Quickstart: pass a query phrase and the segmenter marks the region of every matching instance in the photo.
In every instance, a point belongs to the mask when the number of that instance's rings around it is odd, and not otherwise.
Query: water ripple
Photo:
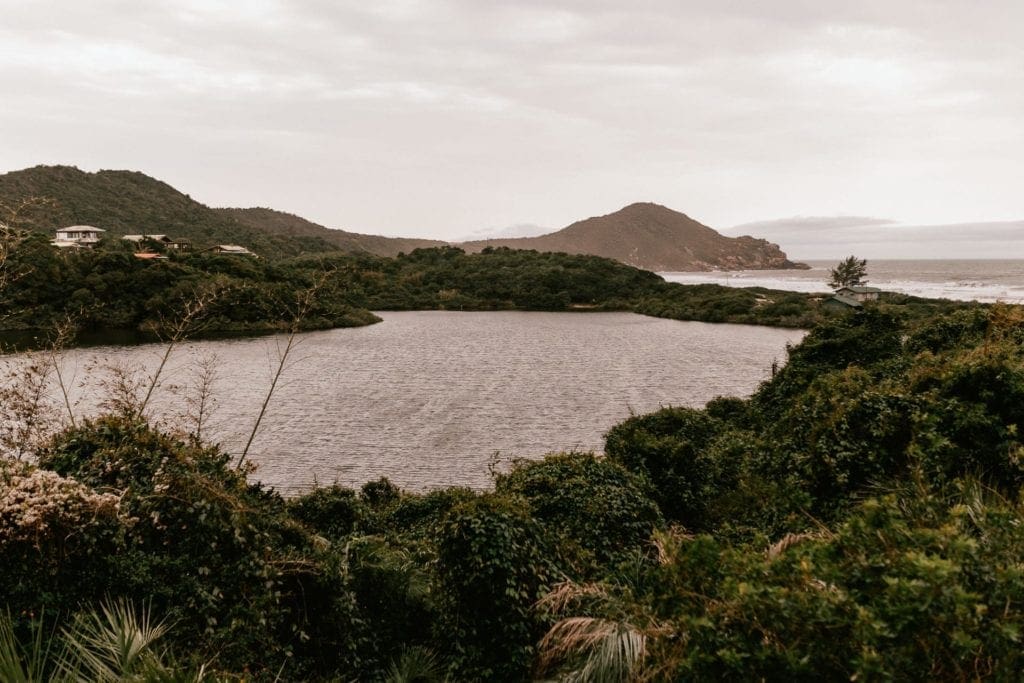
[[[802,332],[749,326],[670,321],[623,313],[520,313],[384,312],[383,323],[369,327],[309,333],[302,337],[250,453],[258,479],[287,493],[310,487],[313,482],[355,485],[384,476],[404,487],[417,490],[447,485],[487,486],[489,461],[497,457],[536,457],[555,450],[601,450],[606,429],[630,415],[669,405],[699,406],[717,395],[747,395],[767,376],[772,360],[785,360],[785,344],[798,341]],[[183,413],[198,358],[210,353],[218,355],[217,406],[210,435],[234,453],[242,448],[266,390],[281,338],[191,342],[177,351],[154,409],[166,420]],[[88,410],[99,402],[95,366],[111,360],[154,367],[160,348],[145,346],[84,349],[73,352],[65,362],[77,366],[85,385],[79,398]]]

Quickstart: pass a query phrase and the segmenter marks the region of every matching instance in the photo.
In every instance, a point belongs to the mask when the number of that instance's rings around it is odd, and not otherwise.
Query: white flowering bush
[[[120,497],[111,493],[100,493],[73,479],[63,477],[56,473],[23,463],[0,460],[0,549],[14,543],[29,543],[38,548],[50,542],[64,543],[71,534],[80,535],[88,532],[89,527],[118,520],[120,509]]]

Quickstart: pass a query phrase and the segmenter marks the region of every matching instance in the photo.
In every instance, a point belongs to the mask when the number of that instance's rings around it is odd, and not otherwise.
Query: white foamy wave
[[[761,287],[788,291],[812,293],[830,291],[823,281],[796,277],[775,276],[742,272],[707,272],[705,273],[659,273],[666,281],[687,284],[715,284],[733,287]]]
[[[870,284],[883,290],[927,298],[988,302],[1024,303],[1024,286],[970,281],[931,282],[915,280],[872,280]],[[733,287],[761,287],[780,290],[807,293],[829,292],[830,288],[824,280],[813,277],[785,274],[774,275],[761,272],[659,273],[667,281],[685,284],[716,284]]]

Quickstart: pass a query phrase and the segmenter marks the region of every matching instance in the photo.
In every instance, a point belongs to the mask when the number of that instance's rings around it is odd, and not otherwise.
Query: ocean
[[[869,285],[885,290],[923,297],[970,301],[991,302],[1024,303],[1024,260],[936,260],[869,260],[867,264]],[[686,284],[711,283],[737,287],[757,286],[799,292],[828,292],[829,270],[837,265],[838,261],[807,260],[810,270],[724,271],[700,273],[658,273],[667,280]]]

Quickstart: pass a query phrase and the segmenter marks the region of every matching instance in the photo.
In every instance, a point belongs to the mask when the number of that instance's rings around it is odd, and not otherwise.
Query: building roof
[[[157,259],[166,260],[167,256],[161,254],[155,253],[143,252],[141,253],[135,253],[132,255],[136,258],[141,259],[152,260]]]
[[[58,232],[70,231],[100,233],[106,232],[105,230],[91,226],[83,225],[75,225],[57,229]]]
[[[859,285],[852,286],[844,286],[835,291],[841,292],[844,291],[850,291],[856,293],[881,293],[883,290],[874,287]]]
[[[853,298],[837,294],[824,302],[826,303],[834,301],[843,304],[852,308],[864,308],[861,302]]]
[[[239,245],[217,245],[216,249],[220,250],[221,252],[234,253],[245,254],[249,254],[254,253],[244,247]]]
[[[125,235],[122,239],[135,242],[139,242],[145,239],[150,239],[155,241],[168,242],[172,241],[166,234],[147,234],[143,235],[137,234],[132,234],[130,235]]]

